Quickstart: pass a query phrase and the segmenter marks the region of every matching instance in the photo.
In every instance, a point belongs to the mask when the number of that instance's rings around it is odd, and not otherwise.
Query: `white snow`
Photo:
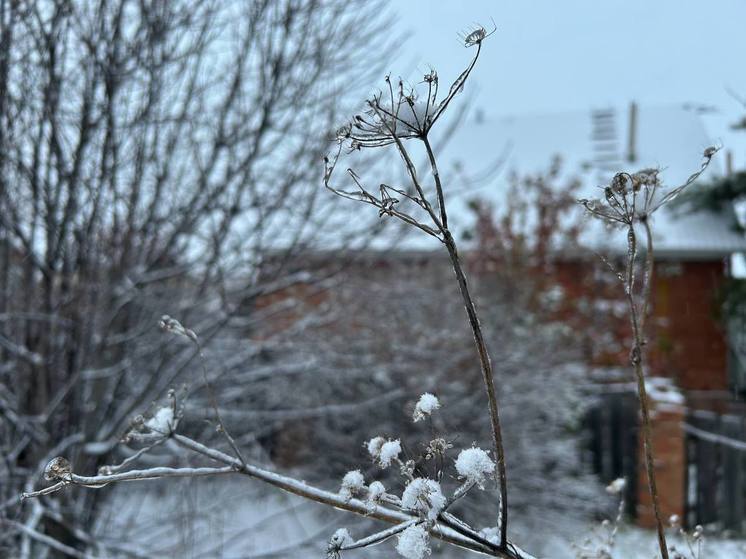
[[[646,390],[650,399],[654,402],[676,405],[685,405],[685,400],[684,396],[675,385],[672,379],[663,377],[652,377],[645,380],[645,384]]]
[[[418,524],[410,527],[405,530],[399,535],[396,550],[400,555],[406,559],[421,559],[430,554],[430,549],[428,545],[429,541],[429,537],[427,531],[422,525]]]
[[[402,508],[410,510],[417,511],[425,515],[430,520],[435,520],[446,504],[446,499],[441,490],[440,484],[436,481],[424,478],[414,478],[407,486],[404,491],[401,498]]]
[[[388,468],[393,460],[396,459],[401,452],[401,444],[399,439],[386,441],[381,447],[379,455],[379,462],[382,468]]]
[[[623,478],[618,478],[613,481],[606,487],[606,491],[611,494],[617,495],[621,494],[624,490],[626,486],[626,480]]]
[[[332,544],[339,547],[353,543],[354,541],[348,529],[346,528],[341,528],[336,530],[331,539],[330,542]]]
[[[369,485],[368,490],[368,499],[371,503],[375,503],[379,501],[385,494],[386,490],[384,485],[379,481],[374,481]]]
[[[432,414],[436,410],[440,408],[440,403],[438,398],[434,395],[430,393],[425,393],[421,395],[415,407],[413,415],[413,421],[417,422],[424,419]]]
[[[114,486],[109,498],[103,505],[102,515],[91,528],[95,536],[103,541],[124,538],[133,543],[128,547],[143,556],[162,557],[213,557],[217,555],[226,559],[237,559],[269,554],[286,559],[304,559],[324,556],[330,533],[346,524],[354,534],[372,533],[379,527],[346,512],[340,512],[276,490],[245,482],[242,478],[205,479],[201,482],[169,480],[167,489],[161,492],[143,484]],[[537,557],[556,559],[577,559],[577,549],[571,542],[578,544],[591,535],[598,525],[591,520],[580,520],[548,510],[540,520],[516,515],[511,525],[512,539]],[[613,559],[650,559],[656,556],[656,532],[622,523],[610,554]],[[734,559],[746,556],[746,540],[726,538],[705,534],[702,556],[708,559]],[[392,559],[394,542],[379,545],[350,556],[372,559]],[[437,554],[438,559],[463,559],[470,556],[458,548],[438,543]],[[678,549],[686,549],[686,544],[673,528],[666,534]],[[479,532],[490,540],[498,535],[493,527]],[[185,506],[197,507],[198,513],[185,514]]]
[[[170,432],[174,423],[174,416],[173,409],[169,406],[159,408],[153,416],[145,422],[145,426],[152,431],[165,434]]]
[[[377,436],[369,440],[366,444],[367,449],[370,455],[374,460],[379,458],[381,451],[381,446],[385,443],[385,439],[381,436]]]
[[[363,474],[358,470],[354,470],[346,473],[343,478],[341,487],[339,493],[342,496],[346,499],[350,499],[355,494],[361,491],[365,484]]]
[[[477,447],[461,450],[455,462],[456,469],[459,475],[469,481],[477,484],[482,488],[486,476],[494,472],[495,465],[485,450]]]

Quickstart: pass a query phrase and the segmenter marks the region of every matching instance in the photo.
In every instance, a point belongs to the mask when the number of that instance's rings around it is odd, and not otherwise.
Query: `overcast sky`
[[[719,112],[705,118],[713,139],[735,149],[736,165],[746,167],[746,133],[732,135],[726,126],[741,114],[739,105],[725,90],[729,87],[746,97],[746,0],[710,0],[698,2],[687,0],[569,0],[457,1],[397,0],[391,5],[401,19],[401,27],[409,37],[401,56],[391,67],[392,72],[406,74],[414,68],[425,71],[429,64],[437,69],[443,81],[451,81],[463,67],[472,53],[461,46],[457,32],[470,30],[476,21],[489,28],[493,18],[498,31],[490,38],[471,85],[476,105],[488,115],[520,114],[626,105],[633,99],[644,105],[695,103],[715,107]]]

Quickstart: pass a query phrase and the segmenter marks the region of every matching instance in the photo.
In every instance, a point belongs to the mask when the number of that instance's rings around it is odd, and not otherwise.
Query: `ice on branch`
[[[339,494],[344,498],[348,500],[351,499],[354,494],[361,492],[364,487],[364,478],[362,474],[359,470],[355,470],[347,472],[343,478]]]
[[[434,395],[429,393],[425,393],[421,395],[414,409],[413,417],[414,423],[424,419],[432,414],[436,410],[440,408],[440,404],[439,399]]]
[[[446,505],[446,499],[441,490],[440,484],[436,481],[424,478],[415,478],[408,484],[403,493],[401,500],[402,507],[409,510],[416,511],[424,515],[429,520],[435,520]]]
[[[468,482],[474,483],[483,488],[486,475],[490,475],[494,472],[495,464],[484,449],[473,447],[461,451],[455,462],[455,466],[458,474]]]
[[[430,555],[429,540],[428,531],[420,524],[411,526],[405,530],[398,536],[398,540],[396,550],[400,555],[406,559],[423,559],[426,555]]]
[[[386,441],[381,447],[378,457],[379,464],[382,468],[386,468],[390,466],[392,461],[393,461],[398,457],[401,452],[401,444],[399,439]]]

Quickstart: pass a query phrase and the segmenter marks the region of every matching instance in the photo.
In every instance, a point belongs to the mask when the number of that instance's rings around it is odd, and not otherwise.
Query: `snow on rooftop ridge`
[[[598,137],[594,137],[594,111],[573,111],[552,113],[490,117],[469,120],[457,130],[438,154],[441,173],[444,178],[450,227],[458,240],[473,229],[474,216],[468,205],[475,197],[490,203],[498,210],[507,206],[505,197],[509,194],[507,177],[512,170],[520,175],[544,173],[555,156],[562,158],[562,178],[577,177],[582,183],[576,195],[580,198],[594,198],[600,195],[599,186]],[[616,155],[610,165],[621,165],[616,171],[606,169],[609,174],[624,170],[633,172],[643,168],[660,168],[664,184],[670,189],[683,183],[699,166],[704,150],[712,144],[700,116],[682,106],[665,105],[637,107],[634,160],[629,162],[630,117],[627,108],[610,111],[614,120]],[[730,217],[706,211],[684,214],[664,208],[653,218],[656,252],[662,256],[704,259],[722,258],[736,252],[746,251],[746,237],[732,228]],[[610,233],[600,222],[588,221],[581,237],[582,244],[597,250],[623,250],[626,244],[622,232]],[[417,231],[401,236],[396,250],[432,250],[438,248],[438,242]],[[466,169],[469,175],[478,174],[508,152],[501,172],[482,184],[465,186],[462,178]],[[716,156],[703,176],[703,183],[721,174],[722,165]],[[580,208],[573,219],[582,219]],[[700,183],[689,188],[702,188]],[[425,182],[431,177],[423,173]]]

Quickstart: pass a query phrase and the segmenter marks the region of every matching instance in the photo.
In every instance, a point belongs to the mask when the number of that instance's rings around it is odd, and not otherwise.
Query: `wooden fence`
[[[686,519],[688,526],[707,525],[741,534],[746,533],[746,413],[724,413],[702,410],[690,410],[684,428],[687,435],[687,466]]]
[[[626,479],[625,494],[626,513],[634,518],[637,504],[638,464],[638,438],[639,428],[637,395],[633,392],[626,390],[600,393],[597,402],[588,412],[585,418],[587,459],[593,470],[605,484],[622,477]]]

